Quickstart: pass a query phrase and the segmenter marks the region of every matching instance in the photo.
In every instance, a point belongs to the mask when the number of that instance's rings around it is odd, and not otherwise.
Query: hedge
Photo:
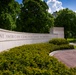
[[[0,75],[76,75],[76,73],[75,69],[70,69],[56,59],[57,58],[51,57],[49,56],[49,52],[50,52],[56,49],[57,48],[59,47],[56,45],[51,44],[47,43],[40,43],[42,44],[37,44],[25,45],[18,47],[13,48],[8,51],[1,52],[0,55]]]
[[[58,45],[69,44],[69,43],[66,39],[62,38],[55,38],[51,40],[48,42],[56,45]]]

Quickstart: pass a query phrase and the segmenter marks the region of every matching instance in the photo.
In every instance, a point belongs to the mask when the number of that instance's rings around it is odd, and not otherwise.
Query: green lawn
[[[67,38],[67,41],[71,42],[76,43],[76,38]]]
[[[76,46],[73,47],[76,49]]]

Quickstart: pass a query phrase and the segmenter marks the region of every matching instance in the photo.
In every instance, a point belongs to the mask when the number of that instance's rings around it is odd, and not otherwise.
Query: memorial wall
[[[64,36],[59,36],[59,35],[63,35],[64,32],[62,28],[60,28],[61,29],[61,31],[57,33],[54,33],[55,32],[55,30],[53,30],[53,28],[52,28],[52,31],[49,33],[49,34],[43,34],[41,33],[41,34],[40,33],[23,33],[23,32],[15,32],[15,31],[9,31],[9,30],[0,29],[0,52],[17,46],[20,46],[25,44],[33,44],[33,43],[43,43],[43,42],[48,42],[49,40],[53,38],[64,38]],[[63,32],[61,33],[61,32]],[[56,28],[55,28],[56,29]],[[52,32],[52,33],[51,32]],[[59,33],[60,33],[60,34]]]

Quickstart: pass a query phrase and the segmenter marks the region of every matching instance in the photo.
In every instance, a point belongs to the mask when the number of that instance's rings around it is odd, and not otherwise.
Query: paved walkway
[[[72,68],[75,67],[76,67],[76,50],[74,49],[72,50],[67,50],[59,51],[55,51],[49,54],[51,56],[57,57],[56,58],[67,66]]]

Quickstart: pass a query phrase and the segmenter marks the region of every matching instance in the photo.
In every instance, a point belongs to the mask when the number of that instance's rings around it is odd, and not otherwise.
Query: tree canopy
[[[47,10],[48,10],[48,6],[47,5],[44,1],[40,0],[23,0],[23,2],[21,8],[21,12],[18,17],[17,21],[17,25],[18,29],[17,28],[18,31],[29,32],[37,32],[35,33],[40,32],[41,33],[45,32],[49,32],[49,29],[52,25],[53,27],[54,19],[53,21],[53,16],[50,14],[49,14]]]
[[[76,35],[76,29],[75,31],[76,25],[76,13],[71,10],[70,11],[67,7],[66,9],[61,10],[57,13],[57,17],[55,19],[55,26],[60,27],[64,27],[64,32],[65,30],[64,34],[65,32],[65,38]]]
[[[18,14],[20,10],[20,6],[19,3],[14,0],[0,0],[0,28],[12,30],[16,28],[16,19]]]

